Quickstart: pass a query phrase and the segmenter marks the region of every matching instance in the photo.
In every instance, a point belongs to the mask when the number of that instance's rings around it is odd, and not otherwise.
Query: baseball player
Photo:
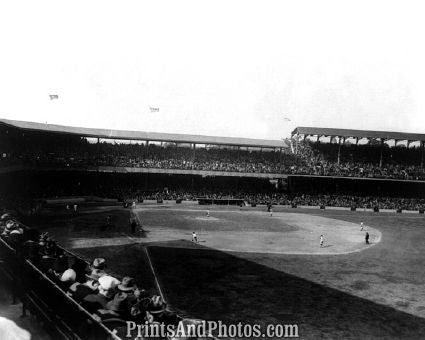
[[[361,221],[360,226],[361,227],[360,231],[363,231],[364,229],[364,225],[363,221]]]
[[[192,242],[198,243],[198,241],[197,236],[195,232],[192,232]]]
[[[320,236],[320,247],[323,247],[324,243],[324,239],[325,241],[324,236],[322,233]]]

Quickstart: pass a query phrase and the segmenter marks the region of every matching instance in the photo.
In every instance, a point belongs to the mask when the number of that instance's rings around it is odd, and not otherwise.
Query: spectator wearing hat
[[[134,296],[136,297],[136,302],[131,306],[130,311],[131,315],[135,321],[139,323],[143,323],[146,321],[145,318],[147,311],[149,305],[151,301],[151,298],[147,295],[145,290],[136,289],[134,292]]]
[[[99,278],[107,274],[102,270],[98,269],[92,269],[92,270],[89,274],[85,274],[85,278],[86,276],[87,280],[90,280],[99,281]]]
[[[147,305],[147,311],[154,316],[155,321],[159,321],[157,320],[156,320],[155,316],[158,316],[166,310],[166,304],[162,297],[157,295],[153,295]]]
[[[69,268],[67,269],[66,269],[60,277],[60,281],[63,282],[75,282],[76,277],[76,273],[73,269]]]
[[[138,296],[140,296],[140,291],[137,286],[134,278],[127,276],[125,276],[122,280],[121,285],[120,283],[117,287],[119,291],[124,292],[127,294],[128,301],[130,307],[136,304],[138,300]]]
[[[76,273],[73,269],[69,268],[65,270],[60,277],[58,284],[59,287],[66,291],[75,281],[76,279]]]
[[[151,297],[151,298],[147,305],[147,314],[152,316],[154,322],[169,324],[177,324],[182,319],[175,313],[167,310],[167,305],[161,296],[155,295]]]
[[[120,291],[128,293],[130,292],[134,292],[137,288],[134,278],[126,276],[122,279],[122,281],[117,287]]]
[[[82,303],[83,307],[87,309],[91,313],[93,313],[100,309],[105,309],[107,302],[111,300],[114,296],[116,291],[117,286],[121,283],[119,280],[109,275],[100,275],[100,271],[98,272],[93,270],[88,278],[95,278],[99,273],[98,282],[98,292],[86,295],[83,299]]]
[[[104,275],[99,278],[99,294],[104,295],[107,299],[111,299],[115,294],[117,287],[121,282],[117,279],[109,275]]]
[[[63,255],[55,259],[49,272],[51,275],[52,273],[51,277],[55,279],[60,278],[63,273],[68,269],[68,265],[67,258]],[[43,256],[44,259],[48,259],[50,260],[55,257],[51,256]],[[42,262],[47,263],[43,261],[42,259]]]
[[[68,294],[77,301],[81,301],[88,295],[93,294],[97,294],[98,290],[99,284],[97,280],[89,279],[86,282],[82,283],[77,282],[71,285],[69,289]]]
[[[112,311],[114,315],[118,316],[123,319],[128,319],[130,315],[130,308],[128,298],[128,294],[124,292],[120,291],[115,294],[113,299],[106,304],[106,308],[108,311]]]
[[[95,258],[91,264],[90,267],[93,269],[97,269],[104,270],[106,267],[106,260],[103,258]]]
[[[23,235],[23,229],[19,228],[18,226],[14,226],[12,230],[10,232],[8,236],[8,240],[7,240],[11,247],[16,248],[14,249],[20,248],[23,243],[24,240]]]
[[[94,292],[87,295],[82,299],[81,303],[84,308],[90,313],[94,313],[100,309],[105,309],[107,304],[108,300],[105,296],[100,294],[95,291]]]

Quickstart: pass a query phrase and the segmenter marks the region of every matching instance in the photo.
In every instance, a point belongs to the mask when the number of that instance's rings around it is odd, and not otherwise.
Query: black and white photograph
[[[347,340],[380,339],[425,339],[425,44],[425,5],[422,1],[380,0],[174,0],[74,0],[20,0],[0,2],[0,340],[138,340],[324,339]]]

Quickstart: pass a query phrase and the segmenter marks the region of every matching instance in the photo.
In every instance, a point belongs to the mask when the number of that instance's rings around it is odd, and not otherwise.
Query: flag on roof
[[[51,94],[49,95],[50,99],[51,100],[58,99],[59,98],[57,94]]]

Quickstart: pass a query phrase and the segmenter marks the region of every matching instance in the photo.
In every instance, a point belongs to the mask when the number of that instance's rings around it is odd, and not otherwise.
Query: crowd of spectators
[[[89,169],[103,166],[116,167],[150,168],[255,173],[280,173],[300,175],[336,176],[399,179],[425,180],[425,172],[422,166],[422,149],[417,147],[390,147],[386,144],[380,145],[371,144],[364,145],[312,142],[308,140],[300,141],[291,140],[283,144],[282,151],[275,149],[249,149],[242,147],[206,146],[193,148],[193,145],[168,143],[147,145],[141,142],[103,141],[97,143],[74,135],[63,135],[32,132],[23,133],[17,130],[4,130],[0,130],[0,167],[19,165],[38,167],[52,167]]]
[[[425,208],[425,199],[419,198],[385,197],[387,196],[363,196],[356,194],[310,194],[304,193],[292,194],[273,192],[264,192],[260,193],[248,192],[201,190],[186,191],[165,189],[151,192],[144,192],[136,199],[151,200],[175,200],[179,199],[196,201],[199,198],[204,198],[216,200],[235,199],[243,200],[248,204],[270,204],[280,205],[315,206],[342,207],[350,208],[352,207],[370,209],[374,208],[395,210],[399,209],[406,210],[419,210]]]
[[[297,151],[297,156],[303,161],[296,165],[292,166],[290,173],[295,174],[325,176],[335,176],[369,178],[396,179],[405,180],[425,180],[425,171],[421,164],[421,151],[417,148],[392,148],[373,145],[346,145],[341,147],[339,161],[338,158],[338,144],[321,143],[313,143],[308,141],[298,142]],[[381,152],[382,154],[382,165],[381,162]]]
[[[178,146],[171,144],[161,146],[153,144],[148,146],[144,144],[114,143],[90,143],[81,139],[73,140],[67,144],[62,143],[31,145],[25,148],[14,146],[6,152],[2,153],[0,166],[24,165],[36,167],[54,167],[80,169],[90,169],[104,166],[117,167],[215,171],[229,172],[290,174],[301,175],[334,176],[412,180],[425,180],[425,172],[420,163],[421,157],[419,148],[393,148],[385,147],[382,151],[380,146],[368,145],[345,145],[341,147],[339,162],[337,154],[338,144],[314,143],[307,141],[301,141],[292,149],[286,146],[281,153],[279,150],[249,150],[230,147],[197,148]],[[383,158],[382,165],[380,155],[383,151]]]
[[[15,210],[24,215],[34,215],[42,209],[44,200],[65,197],[94,197],[114,199],[120,202],[147,201],[145,200],[195,201],[199,198],[218,200],[239,199],[247,203],[289,205],[295,204],[309,206],[352,207],[371,209],[375,207],[386,209],[419,210],[425,208],[425,200],[420,195],[415,197],[394,193],[390,195],[374,193],[364,194],[358,191],[343,190],[339,192],[320,190],[320,185],[313,191],[286,192],[277,189],[267,181],[260,181],[255,188],[253,182],[241,183],[237,186],[230,182],[214,181],[193,186],[188,183],[180,182],[178,178],[167,186],[161,186],[161,178],[152,179],[151,189],[138,187],[137,182],[127,181],[125,174],[117,178],[111,174],[104,178],[99,177],[95,180],[88,178],[76,185],[72,183],[60,185],[63,181],[52,181],[49,186],[40,181],[40,188],[30,189],[26,184],[22,190],[0,194],[0,204]],[[113,176],[115,181],[109,177]]]
[[[229,146],[205,146],[199,145],[195,148],[189,144],[166,143],[162,144],[136,142],[112,141],[102,140],[98,142],[74,135],[65,135],[36,132],[23,132],[19,130],[0,127],[0,167],[23,165],[35,167],[49,167],[89,169],[103,166],[166,169],[216,171],[254,173],[267,173],[303,175],[334,176],[420,180],[425,180],[425,172],[422,166],[424,153],[420,147],[407,147],[403,145],[391,147],[387,144],[355,144],[347,142],[340,145],[336,143],[313,142],[309,140],[286,140],[282,145],[282,149],[252,148]]]
[[[376,196],[370,196],[348,195],[341,194],[325,195],[299,194],[291,197],[286,196],[286,202],[294,203],[298,205],[313,206],[344,207],[349,208],[354,207],[363,209],[372,209],[376,208],[380,209],[399,210],[397,209],[406,210],[414,210],[418,211],[425,208],[425,199],[413,198],[388,197]]]
[[[170,310],[161,296],[146,290],[130,276],[119,277],[109,270],[105,258],[95,258],[90,264],[62,248],[46,233],[41,233],[20,223],[10,213],[5,213],[0,218],[0,237],[18,252],[18,256],[28,260],[41,271],[61,289],[101,322],[111,319],[117,319],[128,321],[133,321],[139,324],[156,323],[163,323],[167,325],[176,325],[183,319],[178,314]]]
[[[151,191],[140,191],[135,195],[128,194],[124,200],[130,202],[142,202],[147,200],[160,201],[168,200],[173,201],[179,200],[196,202],[200,198],[211,200],[242,200],[247,204],[256,204],[266,205],[271,204],[280,205],[315,206],[342,207],[349,208],[354,207],[363,209],[375,209],[373,208],[395,210],[399,209],[406,210],[420,210],[425,208],[425,199],[382,196],[374,196],[354,194],[311,194],[303,193],[293,194],[274,192],[255,192],[237,191],[231,190],[227,191],[207,190],[174,190],[166,188],[161,190]]]

